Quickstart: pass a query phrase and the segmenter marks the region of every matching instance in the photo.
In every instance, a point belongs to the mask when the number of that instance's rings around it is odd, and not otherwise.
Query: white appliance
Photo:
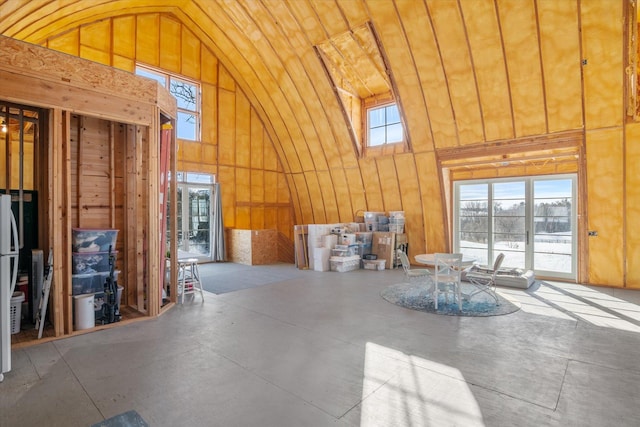
[[[11,298],[15,289],[17,276],[19,247],[17,228],[15,218],[11,210],[11,195],[0,195],[0,383],[4,378],[4,373],[11,371],[11,329],[10,306]]]

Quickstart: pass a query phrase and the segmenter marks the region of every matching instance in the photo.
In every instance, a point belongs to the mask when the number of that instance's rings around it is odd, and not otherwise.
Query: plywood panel
[[[582,94],[580,69],[576,64],[580,63],[580,36],[578,22],[577,2],[548,0],[538,0],[537,5],[540,35],[542,62],[545,79],[545,91],[547,111],[548,131],[553,132],[569,129],[576,129],[582,127],[582,105],[581,100]]]
[[[583,66],[585,99],[585,125],[588,129],[592,129],[622,124],[623,113],[623,71],[622,33],[624,25],[622,25],[622,7],[625,2],[606,2],[598,0],[583,0],[580,7],[581,15],[583,59],[587,61],[587,65]]]
[[[623,135],[621,128],[587,132],[586,136],[588,212],[588,230],[598,231],[598,237],[588,237],[589,263],[589,282],[594,284],[617,285],[623,283],[624,269],[623,251],[611,249],[624,247],[623,230],[623,196],[624,181],[623,172]]]
[[[525,0],[517,2],[498,2],[498,9],[500,22],[503,33],[503,40],[511,94],[515,124],[515,137],[545,133],[547,128],[545,110],[539,45],[534,4],[533,0]]]

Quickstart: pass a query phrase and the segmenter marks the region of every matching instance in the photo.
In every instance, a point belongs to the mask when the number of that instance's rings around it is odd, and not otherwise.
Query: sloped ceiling
[[[110,0],[84,0],[30,1],[10,0],[0,4],[0,34],[36,43],[51,35],[109,16],[156,11],[172,13],[192,30],[212,50],[237,81],[264,122],[274,142],[289,180],[300,223],[348,221],[358,209],[379,211],[398,210],[413,211],[406,224],[415,231],[416,242],[436,250],[447,248],[442,178],[438,168],[438,150],[582,129],[584,124],[581,25],[597,27],[603,37],[617,37],[623,2],[535,0]],[[358,31],[370,21],[386,53],[412,141],[412,153],[377,159],[358,158],[338,99],[313,47]],[[595,98],[585,107],[594,109],[594,125],[620,122],[619,113],[605,101],[612,95],[593,91]],[[608,70],[619,66],[620,54],[596,43],[587,47],[597,61],[591,70],[604,76],[613,74]],[[622,82],[596,82],[606,91],[621,92]]]

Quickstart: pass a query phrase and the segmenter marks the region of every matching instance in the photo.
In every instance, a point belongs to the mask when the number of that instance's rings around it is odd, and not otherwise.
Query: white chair
[[[462,303],[460,285],[461,273],[462,253],[457,253],[453,254],[447,253],[435,253],[435,271],[434,304],[436,311],[438,307],[438,295],[444,293],[446,304],[449,304],[449,295],[451,294],[454,302],[458,303],[458,311],[461,311]]]
[[[433,286],[432,273],[427,269],[412,269],[409,260],[407,256],[402,250],[398,249],[397,254],[398,259],[400,259],[406,280],[410,283],[414,283],[415,282],[424,284],[428,287]]]
[[[495,301],[498,306],[499,304],[499,300],[495,291],[496,287],[496,275],[503,261],[505,255],[501,252],[496,258],[492,269],[487,267],[474,267],[466,274],[466,278],[476,289],[466,297],[469,299],[473,296],[483,292],[491,296]]]

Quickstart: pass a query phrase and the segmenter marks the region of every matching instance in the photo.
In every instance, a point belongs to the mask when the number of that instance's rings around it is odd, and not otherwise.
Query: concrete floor
[[[557,284],[543,285],[530,292],[503,288],[500,293],[521,302],[521,310],[511,315],[480,318],[442,316],[405,309],[384,301],[378,294],[387,285],[404,281],[400,270],[323,273],[307,271],[302,275],[292,265],[279,266],[292,272],[290,279],[219,295],[207,293],[203,304],[199,296],[155,319],[29,347],[13,352],[13,368],[0,386],[0,426],[88,426],[133,409],[151,426],[439,426],[640,426],[640,292]],[[260,277],[260,266],[251,272]]]

